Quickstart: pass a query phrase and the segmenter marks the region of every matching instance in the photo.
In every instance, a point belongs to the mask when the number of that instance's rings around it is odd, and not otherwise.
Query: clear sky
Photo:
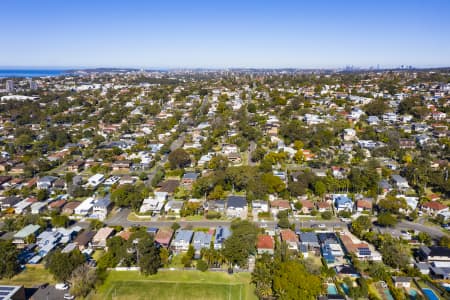
[[[243,0],[175,1],[135,0],[1,0],[0,5],[0,66],[49,67],[222,67],[295,67],[299,68],[357,66],[381,66],[390,67],[402,65],[425,66],[450,66],[450,0],[300,0],[294,1],[272,0],[247,1]]]

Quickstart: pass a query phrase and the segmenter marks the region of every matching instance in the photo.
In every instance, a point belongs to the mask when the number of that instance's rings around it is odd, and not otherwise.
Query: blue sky
[[[390,67],[402,65],[425,66],[450,66],[450,0],[309,0],[285,1],[281,0],[237,1],[209,1],[79,0],[74,1],[58,0],[2,0],[0,4],[0,66],[47,67],[169,67],[296,67],[300,68],[356,66],[383,66]]]

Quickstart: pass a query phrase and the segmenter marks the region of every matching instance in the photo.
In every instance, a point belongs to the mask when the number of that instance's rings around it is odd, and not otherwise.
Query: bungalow
[[[361,199],[356,201],[356,211],[358,212],[362,212],[366,211],[368,212],[372,211],[372,205],[373,207],[372,201]]]
[[[29,224],[23,228],[15,234],[14,234],[12,243],[16,245],[18,248],[22,248],[27,244],[33,239],[34,239],[36,235],[39,231],[41,226],[37,225]]]
[[[191,242],[194,232],[191,230],[188,230],[180,229],[176,231],[175,236],[171,243],[171,249],[176,252],[187,251]]]
[[[447,212],[449,211],[449,207],[439,202],[435,202],[431,201],[423,204],[422,204],[421,208],[423,212],[427,213],[428,215],[435,216],[442,213]]]
[[[38,179],[37,182],[37,188],[40,189],[49,189],[57,179],[57,177],[49,176],[45,176],[43,177]]]
[[[194,172],[188,172],[184,174],[181,181],[181,185],[186,186],[192,186],[192,185],[197,179],[199,175],[200,174],[198,174]]]
[[[155,236],[155,240],[160,246],[168,248],[171,242],[173,235],[173,230],[169,228],[160,228],[157,232]]]
[[[301,200],[300,202],[302,205],[302,207],[300,211],[303,214],[310,214],[314,209],[315,208],[314,203],[309,200]]]
[[[165,207],[165,211],[171,214],[177,216],[175,217],[180,217],[180,214],[182,209],[184,205],[184,202],[182,201],[174,200],[170,200],[166,203]]]
[[[291,210],[290,202],[287,200],[275,200],[270,203],[271,207],[270,210],[272,215],[275,216],[281,211]]]
[[[283,229],[285,230],[280,230],[280,233],[281,241],[286,242],[287,245],[290,250],[298,250],[298,241],[299,243],[298,236],[292,230],[288,229]]]
[[[22,200],[20,198],[16,196],[10,196],[2,199],[0,199],[0,210],[3,211],[9,208],[13,207]]]
[[[226,201],[224,200],[211,200],[204,202],[204,204],[203,204],[205,212],[216,212],[221,214],[225,213],[226,209]]]
[[[216,229],[214,240],[214,249],[221,249],[224,241],[229,237],[231,236],[231,232],[229,228],[228,227],[218,226]]]
[[[47,209],[47,203],[45,202],[36,202],[31,205],[31,214],[39,214],[43,212]]]
[[[450,249],[445,247],[431,246],[430,247],[426,246],[423,246],[419,248],[419,257],[422,261],[431,262],[437,262],[441,261],[450,262]]]
[[[163,182],[158,185],[159,189],[157,191],[169,193],[167,194],[172,195],[178,187],[181,181],[172,179],[171,180],[167,180]]]
[[[247,218],[248,206],[246,198],[241,196],[229,196],[227,200],[227,207],[226,214],[228,217],[245,219]]]
[[[82,251],[90,247],[91,246],[91,242],[96,233],[93,231],[89,230],[85,230],[78,235],[74,241],[74,243],[76,243],[80,251]]]
[[[92,243],[93,247],[98,248],[104,248],[106,247],[106,243],[108,238],[113,235],[114,231],[114,229],[109,227],[103,227],[98,231],[92,239]]]
[[[412,279],[413,278],[409,277],[393,276],[392,279],[396,288],[404,288],[408,289],[411,288],[411,283]]]
[[[274,253],[274,240],[272,236],[263,234],[259,234],[257,238],[257,253],[260,254],[267,253],[271,255],[275,254]]]
[[[200,258],[200,250],[203,248],[207,248],[209,249],[211,242],[212,238],[212,234],[211,234],[207,232],[200,231],[196,231],[193,236],[192,243],[196,253],[195,252],[196,257]]]
[[[320,248],[319,241],[317,236],[315,232],[300,232],[299,234],[300,240],[300,244],[304,245],[309,249],[316,249]]]
[[[88,179],[88,185],[92,187],[96,187],[100,184],[105,180],[105,176],[102,174],[96,174],[92,176]]]
[[[125,161],[117,161],[112,164],[112,170],[115,171],[129,171],[132,164],[132,162],[127,160],[123,160]]]
[[[81,202],[76,201],[72,201],[65,204],[62,209],[62,213],[65,214],[70,215],[74,214],[75,210],[81,203]]]
[[[251,206],[252,204],[252,213],[253,215],[257,215],[260,213],[265,213],[269,212],[269,205],[267,201],[261,200],[253,200]]]
[[[316,205],[318,212],[322,213],[320,212],[330,211],[331,209],[331,207],[329,203],[325,201],[319,201],[321,202],[316,202]]]
[[[392,182],[394,187],[398,188],[400,190],[405,190],[409,188],[409,185],[407,180],[403,177],[399,175],[392,175],[391,178]]]
[[[60,212],[62,208],[66,203],[66,200],[62,199],[61,200],[57,200],[50,203],[48,206],[49,211],[51,211]]]

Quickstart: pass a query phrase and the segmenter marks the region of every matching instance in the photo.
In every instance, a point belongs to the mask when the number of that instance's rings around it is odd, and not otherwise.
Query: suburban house
[[[275,200],[270,203],[271,207],[271,209],[270,210],[272,215],[275,216],[281,211],[287,211],[291,209],[290,202],[287,200]]]
[[[231,232],[229,228],[228,227],[218,226],[216,229],[215,233],[214,242],[214,249],[221,249],[224,241],[229,237],[231,236]]]
[[[165,192],[155,192],[154,197],[149,197],[143,200],[143,201],[140,208],[140,213],[150,213],[153,215],[161,214],[163,211],[167,197],[167,193]]]
[[[198,258],[200,257],[200,250],[203,248],[209,248],[211,243],[212,238],[212,234],[211,234],[207,232],[200,231],[196,231],[193,236],[192,243],[196,253],[195,253]]]
[[[75,238],[74,243],[76,244],[80,251],[82,251],[90,247],[91,246],[91,242],[96,233],[94,231],[88,230],[86,230],[82,232]]]
[[[103,227],[98,231],[92,239],[92,243],[93,247],[98,248],[105,248],[106,246],[107,239],[113,235],[114,231],[114,229],[109,227]]]
[[[392,175],[391,178],[392,183],[394,187],[400,190],[404,190],[409,189],[409,185],[407,180],[403,177],[399,175]]]
[[[334,195],[333,196],[333,201],[335,205],[337,212],[346,211],[352,212],[353,208],[353,203],[351,199],[345,194],[336,194]]]
[[[372,201],[361,199],[356,201],[356,211],[359,212],[365,212],[363,211],[371,212],[372,210]]]
[[[280,234],[281,240],[282,242],[286,242],[287,245],[290,250],[298,250],[298,245],[299,241],[298,237],[295,233],[295,232],[289,229],[282,229],[284,230],[280,230]]]
[[[252,214],[257,216],[260,213],[265,213],[269,212],[269,205],[267,201],[261,200],[253,200],[251,204],[252,206]]]
[[[93,197],[90,197],[86,199],[74,209],[74,213],[77,215],[84,216],[88,215],[91,211],[93,207],[95,200]]]
[[[49,176],[45,176],[43,177],[38,179],[36,184],[38,189],[48,189],[52,187],[53,182],[54,182],[58,179],[57,177]]]
[[[260,254],[267,253],[273,255],[274,253],[274,246],[275,246],[273,237],[269,235],[264,234],[260,234],[257,238],[257,253]]]
[[[314,232],[299,232],[300,244],[304,245],[309,249],[316,249],[320,248],[319,241],[316,233]]]
[[[300,203],[302,204],[302,208],[300,209],[300,213],[305,214],[309,214],[313,211],[315,207],[313,202],[309,200],[301,200]]]
[[[103,198],[94,201],[93,206],[92,213],[92,217],[103,221],[104,220],[106,219],[108,213],[112,203],[111,204],[110,198],[110,194],[109,194]]]
[[[47,203],[45,202],[34,202],[31,206],[31,214],[39,214],[47,210]]]
[[[88,183],[87,184],[92,187],[96,187],[102,183],[105,179],[105,176],[102,174],[95,174],[88,179]]]
[[[71,215],[74,214],[75,210],[81,203],[82,202],[74,201],[70,201],[72,202],[68,202],[63,206],[62,211],[63,214]]]
[[[184,174],[181,180],[181,185],[188,187],[192,186],[192,185],[197,179],[199,175],[197,173],[193,172],[188,172]]]
[[[450,262],[450,249],[445,247],[433,246],[423,246],[419,248],[419,256],[422,261],[431,262]]]
[[[164,247],[168,248],[170,244],[174,233],[172,229],[168,228],[160,228],[157,232],[155,236],[155,241],[160,245],[163,247]]]
[[[184,205],[184,201],[174,200],[170,200],[166,203],[165,207],[165,211],[171,215],[171,216],[180,217],[180,214],[182,209]]]
[[[411,288],[411,283],[412,279],[413,278],[409,277],[393,276],[392,279],[395,287],[398,288],[407,288],[407,289]]]
[[[427,214],[432,216],[436,216],[445,212],[447,212],[449,211],[449,207],[439,202],[435,201],[432,201],[422,204],[421,208],[423,212],[427,213]]]
[[[37,225],[29,224],[20,230],[15,234],[14,234],[12,243],[15,244],[18,248],[22,248],[27,244],[33,240],[39,231],[41,226]]]
[[[9,208],[11,208],[15,206],[15,205],[21,201],[21,198],[20,198],[16,196],[11,196],[1,199],[0,200],[0,205],[1,211],[3,211]]]
[[[248,207],[246,198],[241,196],[229,196],[227,200],[227,207],[226,214],[228,217],[235,218],[239,218],[246,219],[247,217]]]
[[[175,236],[170,245],[171,249],[176,252],[187,251],[193,237],[194,232],[191,230],[188,230],[180,229],[176,231]]]

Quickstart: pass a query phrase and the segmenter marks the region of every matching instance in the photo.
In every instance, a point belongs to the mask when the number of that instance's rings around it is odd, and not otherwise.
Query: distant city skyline
[[[450,28],[450,1],[438,0],[358,1],[354,0],[340,1],[325,0],[313,1],[275,1],[268,3],[257,1],[229,1],[217,3],[213,1],[147,1],[81,0],[72,2],[51,0],[42,1],[22,0],[6,0],[1,3],[0,24],[3,29],[0,39],[0,68],[84,68],[107,67],[140,68],[303,68],[342,68],[346,66],[393,68],[403,66],[426,67],[450,67],[450,41],[446,36]]]

